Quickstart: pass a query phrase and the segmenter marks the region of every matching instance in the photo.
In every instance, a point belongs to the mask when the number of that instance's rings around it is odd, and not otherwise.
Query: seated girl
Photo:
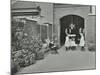
[[[54,41],[52,41],[49,43],[49,47],[51,50],[52,51],[57,54],[58,54],[58,48]]]

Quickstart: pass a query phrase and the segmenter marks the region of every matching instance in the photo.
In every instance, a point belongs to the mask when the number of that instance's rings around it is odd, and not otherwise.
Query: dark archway
[[[68,15],[66,16],[62,16],[64,17],[60,18],[60,44],[63,45],[64,45],[65,41],[65,35],[66,37],[65,30],[67,28],[69,28],[69,26],[71,23],[75,24],[77,28],[83,28],[84,30],[84,18],[77,15]]]

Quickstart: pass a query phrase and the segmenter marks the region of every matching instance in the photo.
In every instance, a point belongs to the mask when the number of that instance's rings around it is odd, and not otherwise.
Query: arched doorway
[[[65,16],[64,15],[61,19],[60,17],[60,44],[63,45],[64,45],[65,41],[66,34],[65,33],[65,29],[68,28],[70,27],[68,26],[72,23],[75,24],[77,29],[81,28],[84,29],[84,18],[80,16],[76,15],[69,15]]]

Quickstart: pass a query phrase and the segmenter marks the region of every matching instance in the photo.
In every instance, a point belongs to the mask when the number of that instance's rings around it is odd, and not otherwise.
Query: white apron
[[[70,47],[70,41],[68,36],[66,36],[65,45],[65,47]]]
[[[79,46],[84,46],[85,43],[83,34],[81,33],[80,32],[81,37]]]

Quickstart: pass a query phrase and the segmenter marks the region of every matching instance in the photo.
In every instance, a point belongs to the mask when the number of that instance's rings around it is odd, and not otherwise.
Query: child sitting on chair
[[[51,41],[49,44],[49,49],[50,47],[51,51],[53,51],[57,54],[58,54],[58,50],[57,52],[58,48],[55,44],[54,41]]]
[[[70,46],[72,50],[75,50],[77,45],[75,42],[75,38],[71,38],[70,41],[71,39],[70,44]]]

